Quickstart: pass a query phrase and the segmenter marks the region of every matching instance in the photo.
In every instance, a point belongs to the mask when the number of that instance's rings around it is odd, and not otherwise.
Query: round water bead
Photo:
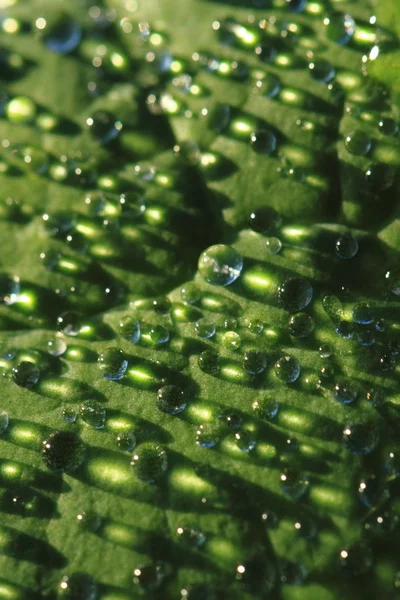
[[[399,516],[392,510],[389,508],[387,509],[379,509],[372,512],[365,521],[364,528],[366,532],[375,535],[381,536],[391,534],[398,526],[399,520]]]
[[[181,287],[180,294],[181,298],[183,302],[190,304],[195,304],[200,301],[201,297],[201,291],[197,285],[191,282],[188,282]]]
[[[338,238],[335,243],[335,252],[338,257],[342,259],[350,259],[354,257],[357,253],[359,248],[358,241],[353,237],[351,233],[346,233]]]
[[[243,357],[243,367],[249,374],[254,375],[258,375],[264,372],[267,366],[267,358],[265,352],[258,350],[250,350],[245,353]]]
[[[309,63],[309,73],[313,79],[320,82],[327,83],[334,79],[336,72],[334,67],[330,61],[323,59],[313,60],[313,61]]]
[[[76,522],[80,528],[87,531],[96,532],[99,530],[102,524],[102,520],[99,515],[91,511],[82,511],[77,514],[76,518]]]
[[[346,448],[353,454],[361,456],[370,454],[377,446],[379,442],[379,433],[377,424],[370,422],[366,422],[360,423],[346,425],[343,431],[343,442]]]
[[[319,348],[319,354],[322,359],[330,358],[332,356],[333,352],[332,347],[328,344],[321,344],[321,345]]]
[[[244,430],[236,432],[234,436],[237,447],[243,452],[246,453],[252,451],[256,446],[257,441],[254,433],[250,431]]]
[[[241,338],[240,336],[237,332],[233,331],[228,331],[222,336],[221,341],[222,345],[226,348],[231,350],[236,351],[240,348],[241,344]]]
[[[371,549],[362,542],[356,542],[351,545],[346,547],[340,551],[339,558],[339,563],[342,569],[351,576],[360,576],[370,571],[373,565],[373,558]]]
[[[400,296],[400,267],[396,267],[386,272],[385,277],[386,281],[389,291],[396,295],[396,296]]]
[[[281,89],[281,83],[278,77],[270,73],[265,73],[261,78],[256,80],[255,82],[253,91],[259,93],[268,98],[275,98],[279,93]]]
[[[82,314],[74,311],[68,311],[61,314],[57,319],[58,329],[66,335],[71,336],[77,336],[81,330],[82,324]]]
[[[96,110],[91,116],[86,119],[86,124],[94,138],[96,138],[101,144],[106,144],[117,138],[122,128],[121,122],[117,120],[113,114],[105,110]]]
[[[390,491],[388,486],[383,479],[373,474],[361,480],[358,486],[358,496],[360,500],[366,507],[370,508],[380,506],[386,502],[387,502],[390,496]]]
[[[154,311],[158,314],[162,316],[167,316],[170,312],[171,308],[171,304],[170,300],[166,297],[159,297],[152,300],[152,307]]]
[[[205,534],[199,530],[192,527],[184,526],[177,526],[176,532],[179,542],[191,548],[199,548],[205,544],[206,538]]]
[[[306,337],[311,334],[314,328],[314,322],[311,316],[302,312],[296,314],[291,316],[289,320],[288,328],[290,335],[296,338],[301,339]]]
[[[278,299],[281,306],[290,313],[294,313],[304,310],[310,303],[313,296],[313,289],[310,283],[306,279],[299,277],[295,277],[287,280],[278,287]]]
[[[273,511],[268,509],[269,510],[264,510],[261,515],[261,519],[263,524],[269,529],[274,529],[278,527],[279,521],[278,515]]]
[[[342,337],[344,339],[349,340],[353,338],[354,336],[354,327],[353,323],[346,321],[343,320],[338,323],[335,328],[336,333]]]
[[[126,340],[134,344],[138,342],[140,338],[140,333],[141,333],[139,321],[133,317],[127,316],[121,319],[119,323],[119,328],[118,330],[121,336]]]
[[[269,41],[265,41],[259,45],[255,48],[255,52],[258,57],[262,62],[267,63],[272,63],[276,57],[278,51],[275,45]]]
[[[285,383],[291,383],[295,382],[298,378],[300,374],[300,365],[298,361],[294,358],[287,355],[282,357],[275,363],[274,367],[274,371],[279,380]]]
[[[280,580],[282,584],[291,585],[300,585],[304,582],[308,575],[307,568],[302,563],[294,561],[284,559],[279,562],[279,568]]]
[[[239,413],[232,411],[228,409],[224,409],[221,413],[217,415],[217,418],[221,420],[221,422],[231,429],[235,430],[241,428],[243,421],[243,417]]]
[[[236,319],[232,317],[227,317],[229,318],[225,318],[223,324],[224,329],[229,330],[233,330],[237,329],[238,324]]]
[[[201,447],[206,448],[211,448],[215,446],[220,440],[220,428],[216,424],[208,423],[199,425],[199,426],[196,432],[196,444]]]
[[[372,323],[374,319],[374,313],[372,308],[368,304],[360,303],[355,306],[352,314],[353,320],[357,323],[362,325],[366,325]]]
[[[99,355],[98,364],[100,371],[104,378],[110,380],[121,380],[126,372],[128,365],[128,361],[124,353],[121,349],[111,347],[106,349]]]
[[[277,145],[277,139],[275,134],[271,130],[265,129],[261,129],[251,134],[250,139],[251,146],[254,151],[260,154],[268,155],[272,155],[276,151]]]
[[[286,468],[280,475],[280,486],[283,492],[287,495],[294,500],[298,500],[305,495],[309,488],[309,481],[305,474],[293,468]]]
[[[222,244],[218,244],[210,247],[201,254],[198,263],[198,270],[203,279],[212,285],[219,286],[227,286],[233,283],[240,275],[243,267],[243,258],[235,249],[230,246]]]
[[[333,393],[335,400],[345,405],[354,403],[357,399],[359,394],[359,390],[358,385],[350,381],[340,381],[335,384],[333,389]]]
[[[271,207],[267,206],[263,206],[256,209],[251,212],[249,218],[249,227],[254,231],[261,234],[266,235],[272,233],[280,226],[281,222],[281,218],[277,211]]]
[[[75,470],[82,464],[84,457],[84,446],[80,439],[75,433],[67,431],[55,431],[43,442],[43,458],[44,462],[49,469],[59,472]]]
[[[399,130],[399,126],[395,120],[389,117],[384,117],[379,121],[378,125],[380,133],[384,135],[393,136],[397,134]]]
[[[200,318],[195,324],[194,330],[197,335],[203,339],[207,339],[213,337],[216,331],[216,327],[215,323],[206,318]]]
[[[68,600],[98,600],[99,596],[98,595],[99,592],[98,585],[92,577],[83,573],[73,573],[71,576],[65,575],[62,578],[57,591],[57,598]]]
[[[40,377],[40,372],[38,368],[34,363],[26,361],[22,361],[12,368],[12,379],[18,386],[26,388],[31,388],[35,386],[38,382]]]
[[[339,12],[330,14],[323,19],[323,23],[325,26],[325,32],[328,39],[340,45],[344,45],[348,43],[353,36],[355,29],[355,20],[348,14]]]
[[[323,307],[326,313],[333,319],[337,319],[341,317],[343,313],[343,307],[341,301],[335,296],[325,295],[322,301]]]
[[[157,395],[157,406],[160,411],[171,415],[175,415],[180,413],[186,408],[187,402],[183,390],[179,386],[173,385],[165,385],[158,390]]]
[[[165,578],[165,569],[161,563],[156,563],[143,566],[138,566],[133,571],[133,583],[146,593],[157,592],[161,587]]]
[[[47,350],[49,354],[55,357],[59,357],[63,355],[66,351],[67,349],[67,345],[65,341],[61,338],[59,337],[55,337],[53,338],[47,342]]]
[[[145,442],[138,447],[132,456],[131,463],[137,476],[139,479],[148,483],[155,483],[164,476],[168,468],[168,460],[166,452],[162,447],[151,442]]]
[[[211,375],[217,375],[220,370],[220,358],[218,353],[213,350],[206,350],[201,352],[198,359],[198,363],[201,370]]]
[[[366,399],[368,403],[372,406],[376,408],[382,407],[385,403],[386,399],[386,395],[384,391],[382,389],[376,388],[370,388],[366,393]]]
[[[311,516],[304,515],[295,521],[294,526],[294,531],[298,536],[308,540],[314,539],[317,533],[317,526],[315,521]]]
[[[265,399],[253,401],[252,406],[253,410],[255,411],[258,417],[264,420],[273,420],[276,416],[278,414],[279,406],[278,402],[275,399],[266,398]]]
[[[375,342],[376,338],[375,335],[375,331],[372,327],[363,328],[363,329],[357,333],[357,342],[361,345],[365,347],[367,347],[372,346]]]
[[[0,435],[4,433],[7,429],[9,424],[9,418],[8,414],[4,409],[0,409]]]
[[[62,17],[50,24],[49,26],[47,23],[42,33],[44,33],[43,37],[45,45],[51,52],[62,55],[65,55],[70,53],[77,48],[81,40],[82,34],[82,30],[78,22],[67,16],[62,16]]]
[[[134,432],[129,430],[121,433],[117,435],[116,442],[119,449],[125,452],[131,452],[136,446],[137,440]]]
[[[72,423],[76,421],[77,415],[75,408],[71,406],[64,406],[62,410],[62,416],[63,420],[67,422]]]
[[[82,420],[88,425],[96,429],[103,428],[105,423],[106,417],[106,409],[98,402],[94,400],[89,400],[82,403],[79,408],[79,414]]]
[[[365,172],[365,178],[369,188],[372,192],[377,193],[384,191],[390,188],[394,181],[394,171],[392,166],[385,163],[373,163]]]
[[[253,319],[249,321],[247,325],[249,330],[254,334],[258,334],[257,335],[262,333],[264,329],[264,324],[263,322],[258,320],[259,319]]]
[[[371,149],[372,145],[372,140],[367,134],[360,130],[357,130],[346,136],[345,141],[345,146],[348,152],[353,155],[362,156],[367,155]]]
[[[395,478],[400,477],[400,457],[397,453],[393,452],[389,452],[389,454],[384,466],[385,470],[391,478]]]
[[[280,239],[276,237],[272,236],[273,237],[267,237],[266,242],[266,248],[269,253],[273,254],[277,254],[281,251],[282,247],[282,243]]]
[[[149,334],[151,339],[155,344],[160,345],[168,342],[170,337],[170,334],[168,330],[164,327],[160,325],[156,325],[151,327]]]

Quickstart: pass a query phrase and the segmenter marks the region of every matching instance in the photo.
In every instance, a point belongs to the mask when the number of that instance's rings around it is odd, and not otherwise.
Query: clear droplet
[[[267,237],[266,242],[266,248],[269,253],[273,254],[277,254],[281,251],[282,247],[282,243],[280,239],[276,237],[272,236],[273,237]]]
[[[256,153],[267,155],[272,155],[276,151],[277,145],[277,139],[275,134],[270,130],[265,129],[261,129],[251,134],[250,139],[251,146]]]
[[[372,422],[350,424],[346,426],[343,431],[343,441],[346,448],[353,454],[362,456],[370,454],[375,449],[379,442],[379,435],[378,426]]]
[[[257,441],[254,433],[250,431],[245,430],[241,430],[236,432],[234,436],[237,447],[244,453],[251,452],[256,446]]]
[[[133,317],[127,316],[121,319],[118,330],[121,336],[126,340],[134,344],[135,344],[139,341],[141,332],[140,328],[140,324],[138,320]]]
[[[64,16],[49,25],[47,25],[44,30],[44,42],[47,48],[52,52],[56,54],[65,55],[70,53],[77,48],[81,40],[82,34],[82,30],[79,23],[70,17]]]
[[[57,591],[57,597],[64,600],[98,600],[98,594],[99,592],[98,585],[94,579],[89,575],[82,573],[73,573],[71,576],[65,575],[62,578]]]
[[[160,388],[157,393],[157,406],[160,411],[171,415],[175,415],[180,413],[186,408],[187,402],[183,390],[179,386],[173,385],[167,385]]]
[[[111,347],[106,349],[99,355],[98,364],[101,374],[105,379],[117,381],[122,379],[128,367],[128,361],[124,353],[121,349]]]
[[[67,349],[67,345],[65,341],[61,338],[57,337],[53,338],[47,342],[47,350],[49,354],[55,357],[59,357],[63,355],[66,351]]]
[[[61,314],[57,319],[58,327],[65,335],[72,336],[77,336],[81,330],[82,324],[82,316],[80,313],[73,311],[69,311]]]
[[[206,540],[205,534],[199,530],[192,527],[182,525],[177,527],[176,532],[179,542],[186,546],[190,548],[199,548],[203,546]]]
[[[138,478],[148,483],[155,483],[161,479],[165,474],[168,468],[168,460],[166,452],[162,447],[151,442],[145,442],[136,448],[131,460],[131,464]]]
[[[288,496],[294,500],[298,500],[306,494],[309,488],[309,481],[305,474],[301,472],[296,469],[290,468],[286,468],[280,475],[280,486],[283,492]]]
[[[182,301],[189,304],[195,304],[200,301],[201,297],[201,291],[197,285],[191,282],[188,282],[181,288],[180,293]]]
[[[358,576],[366,574],[372,569],[373,563],[373,558],[371,549],[368,546],[361,542],[356,542],[351,545],[346,547],[340,551],[339,558],[339,563],[344,572],[348,573],[351,576]]]
[[[79,408],[79,414],[82,420],[88,425],[96,429],[100,429],[104,427],[105,422],[106,418],[106,410],[103,405],[98,402],[94,400],[89,400],[82,403]]]
[[[194,330],[196,334],[200,337],[204,339],[208,339],[214,336],[216,331],[216,327],[215,323],[210,320],[206,318],[200,318],[195,324]]]
[[[8,414],[4,409],[0,409],[0,435],[1,435],[7,430],[9,423],[9,418]]]
[[[366,507],[371,508],[380,506],[387,502],[390,496],[390,491],[388,486],[383,479],[373,474],[361,479],[358,485],[358,496],[360,500]]]
[[[227,286],[233,283],[240,275],[243,267],[243,259],[235,249],[227,245],[219,244],[210,247],[201,254],[199,259],[198,266],[199,272],[203,279],[212,285],[219,286]]]
[[[84,457],[84,446],[80,439],[75,433],[66,431],[58,431],[51,434],[43,443],[43,459],[46,466],[50,469],[58,472],[71,471],[76,469],[82,464]]]
[[[294,337],[300,339],[304,338],[310,335],[314,328],[314,322],[311,316],[302,312],[300,312],[290,317],[288,327],[289,333]]]
[[[278,415],[279,405],[276,399],[265,398],[265,399],[253,401],[252,406],[253,410],[254,410],[258,417],[264,420],[272,420]]]
[[[305,309],[311,302],[313,295],[313,289],[310,283],[306,279],[299,277],[295,277],[287,280],[278,287],[278,299],[281,306],[290,313],[295,313]]]
[[[350,381],[344,380],[336,383],[333,389],[333,393],[335,400],[345,405],[354,403],[357,399],[359,395],[359,390],[358,385]]]
[[[215,446],[220,440],[219,428],[211,423],[207,423],[199,425],[199,426],[196,432],[196,442],[198,446],[205,448],[211,448]]]
[[[319,353],[321,358],[324,359],[329,358],[331,357],[333,352],[332,347],[328,344],[321,344],[321,346],[319,348]]]
[[[65,422],[72,423],[76,421],[77,415],[75,408],[71,406],[64,406],[62,410],[62,417]]]
[[[277,211],[271,207],[267,206],[263,206],[256,209],[251,212],[249,218],[249,227],[254,231],[261,234],[266,235],[273,233],[280,226],[281,222],[281,218]]]
[[[161,587],[165,578],[165,570],[162,564],[158,563],[155,563],[136,567],[133,571],[133,582],[139,589],[144,590],[141,592],[150,593],[157,592]]]
[[[26,361],[22,361],[15,366],[12,370],[12,379],[18,386],[26,388],[32,388],[38,383],[40,376],[40,371],[34,363]]]
[[[156,325],[151,327],[149,334],[151,339],[155,344],[160,345],[168,342],[170,337],[170,334],[168,330],[164,327],[160,325]]]
[[[285,383],[292,383],[297,380],[300,374],[300,365],[298,361],[294,358],[287,355],[280,358],[275,364],[274,369],[275,373],[279,380]]]
[[[220,370],[220,359],[219,354],[212,350],[204,350],[199,356],[198,362],[200,369],[206,373],[213,375],[217,375]]]
[[[368,154],[372,147],[372,140],[367,134],[360,130],[357,130],[346,136],[345,141],[345,146],[348,152],[353,155],[360,156],[364,156]]]
[[[236,351],[240,348],[241,344],[241,338],[239,334],[237,332],[233,331],[228,331],[222,336],[221,341],[222,345],[226,348],[230,350]]]
[[[254,375],[258,375],[264,372],[267,366],[267,358],[265,352],[258,350],[250,350],[245,353],[243,357],[243,367],[249,374]]]
[[[121,451],[126,452],[131,452],[136,446],[137,440],[134,432],[129,430],[121,433],[117,435],[116,442],[117,446]]]

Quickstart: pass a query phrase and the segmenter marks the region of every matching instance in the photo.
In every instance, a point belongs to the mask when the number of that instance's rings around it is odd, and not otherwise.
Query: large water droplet
[[[160,411],[171,415],[175,415],[181,413],[185,409],[187,404],[183,390],[179,386],[173,385],[165,385],[158,390],[157,395],[157,406]]]
[[[26,388],[31,388],[35,386],[38,382],[40,377],[40,371],[34,363],[26,361],[22,361],[15,366],[12,370],[12,379],[18,386]]]
[[[128,361],[123,351],[117,348],[107,348],[99,355],[98,364],[100,371],[104,378],[110,380],[119,380],[123,378],[128,366]]]
[[[210,247],[201,254],[198,263],[199,274],[209,283],[216,286],[227,286],[233,283],[240,275],[243,267],[243,259],[235,249],[230,246],[221,244],[218,244]]]
[[[250,350],[245,353],[243,357],[243,367],[249,374],[254,375],[258,375],[265,371],[267,364],[267,358],[265,352],[258,350]]]
[[[148,483],[155,483],[161,479],[166,473],[168,466],[168,460],[166,452],[161,446],[150,442],[145,442],[136,449],[131,460],[131,464],[138,478]]]
[[[202,318],[195,323],[194,331],[200,338],[207,339],[213,337],[216,331],[216,326],[214,322],[206,318]]]
[[[342,259],[351,259],[357,254],[359,246],[357,240],[353,237],[351,233],[347,233],[337,238],[335,245],[335,251],[337,256]]]
[[[281,218],[277,211],[271,207],[267,206],[263,206],[265,207],[260,207],[251,212],[249,218],[249,226],[252,230],[264,235],[268,235],[276,231],[279,226],[281,222]]]
[[[64,16],[50,25],[47,25],[44,30],[44,43],[49,50],[57,54],[64,55],[71,53],[80,43],[82,35],[82,30],[78,22],[68,17]]]
[[[58,327],[65,335],[72,336],[77,336],[81,330],[82,324],[82,316],[80,313],[73,311],[69,311],[61,314],[57,319]]]
[[[220,440],[220,434],[219,427],[211,423],[206,423],[199,426],[196,432],[196,442],[198,446],[205,448],[211,448],[215,446]]]
[[[290,317],[289,322],[288,328],[290,335],[296,338],[301,339],[306,337],[310,335],[314,328],[314,322],[311,316],[302,312],[300,312]]]
[[[79,410],[79,414],[82,420],[88,425],[96,429],[99,429],[104,427],[106,416],[106,409],[98,402],[94,400],[88,400],[81,404]]]
[[[129,430],[121,433],[117,435],[116,441],[118,448],[124,452],[131,452],[136,446],[137,440],[134,432]]]
[[[351,404],[357,400],[359,394],[359,390],[358,385],[350,381],[345,381],[345,380],[336,383],[333,389],[334,398],[342,404]]]
[[[390,498],[390,492],[389,488],[383,479],[373,474],[366,477],[361,480],[358,486],[358,496],[361,502],[368,508],[377,507],[383,505]]]
[[[276,151],[277,145],[277,139],[275,134],[271,130],[265,129],[261,129],[251,134],[250,138],[250,142],[252,147],[254,151],[260,154],[268,155],[272,155]]]
[[[301,311],[308,306],[312,299],[313,295],[313,289],[310,283],[306,279],[299,277],[287,279],[278,289],[278,299],[282,307],[289,312],[294,313]]]
[[[346,448],[353,454],[362,456],[370,454],[375,449],[379,442],[379,434],[378,427],[375,423],[369,422],[362,423],[350,424],[346,426],[343,431],[343,441]]]
[[[162,564],[158,563],[135,567],[133,574],[133,583],[146,593],[157,592],[161,587],[165,578],[165,570]]]
[[[43,443],[43,458],[44,462],[49,469],[60,472],[67,471],[71,471],[77,469],[83,461],[85,452],[84,447],[80,439],[75,433],[66,431],[58,431],[51,434]]]
[[[346,136],[345,141],[345,147],[349,153],[358,156],[363,156],[368,154],[372,146],[372,142],[370,137],[364,132],[360,130],[357,130]]]
[[[220,370],[220,358],[218,353],[213,350],[205,350],[199,355],[198,362],[200,369],[206,373],[213,375],[217,375]]]
[[[350,41],[354,33],[355,27],[354,19],[348,14],[344,13],[334,13],[327,16],[322,20],[325,26],[325,31],[328,38],[340,45],[345,45]]]

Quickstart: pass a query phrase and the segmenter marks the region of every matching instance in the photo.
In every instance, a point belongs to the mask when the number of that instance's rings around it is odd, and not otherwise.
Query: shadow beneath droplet
[[[18,560],[24,560],[38,565],[42,565],[51,568],[62,568],[66,566],[67,562],[66,558],[62,553],[49,543],[38,539],[30,535],[22,533],[12,528],[3,526],[0,529],[3,535],[11,537],[6,547],[2,547],[2,552],[6,555],[14,558]]]

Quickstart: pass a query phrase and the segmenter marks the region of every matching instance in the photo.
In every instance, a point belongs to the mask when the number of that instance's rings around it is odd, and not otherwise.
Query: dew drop
[[[276,151],[277,145],[277,139],[275,134],[270,130],[265,129],[261,129],[251,134],[250,139],[251,146],[254,151],[260,154],[268,155],[272,155]]]
[[[44,462],[49,469],[59,472],[76,470],[82,464],[84,457],[84,446],[80,439],[75,433],[66,431],[58,431],[51,434],[43,443],[43,458]]]
[[[70,576],[64,575],[58,587],[58,595],[57,597],[68,600],[98,600],[99,596],[98,586],[95,580],[89,575],[81,573],[74,573]]]
[[[399,517],[392,509],[388,508],[389,509],[379,509],[372,512],[365,521],[364,528],[367,533],[379,536],[386,536],[392,533],[398,527],[399,521]]]
[[[131,460],[132,467],[138,478],[143,481],[149,483],[155,483],[161,479],[165,474],[168,468],[168,460],[166,452],[162,447],[151,442],[145,442],[136,448]]]
[[[362,456],[370,454],[375,449],[379,442],[379,434],[377,424],[370,422],[366,422],[364,423],[359,423],[346,425],[343,431],[343,442],[347,450],[348,450],[353,454]]]
[[[121,380],[126,372],[128,365],[128,361],[124,353],[121,349],[111,347],[106,349],[99,355],[98,364],[102,376],[106,379],[114,381]]]
[[[250,431],[245,430],[241,430],[236,432],[234,436],[236,444],[240,451],[246,453],[251,452],[256,446],[257,441],[254,433]]]
[[[49,26],[48,24],[44,30],[44,42],[47,48],[52,52],[56,54],[65,55],[70,53],[77,48],[81,40],[82,34],[82,30],[78,22],[68,17],[62,17]]]
[[[203,546],[206,540],[205,534],[199,530],[192,527],[184,526],[182,525],[177,527],[176,532],[179,542],[186,546],[190,548],[199,548]]]
[[[199,355],[198,362],[200,369],[206,373],[212,375],[217,375],[220,370],[220,359],[219,354],[212,350],[205,350]]]
[[[221,340],[221,344],[226,348],[231,350],[236,351],[240,348],[241,344],[241,338],[239,334],[237,332],[233,331],[228,331],[222,336]]]
[[[379,130],[381,134],[389,136],[394,136],[398,133],[399,129],[397,122],[393,119],[389,117],[385,117],[380,120],[378,124]]]
[[[53,338],[47,342],[47,350],[50,355],[55,357],[59,357],[63,355],[66,351],[67,349],[67,345],[65,341],[61,338],[57,337]]]
[[[345,137],[345,146],[348,152],[353,155],[360,156],[364,156],[368,154],[371,149],[372,145],[371,138],[367,134],[360,130],[357,130]]]
[[[273,254],[277,254],[281,251],[282,247],[282,243],[280,239],[276,237],[272,236],[273,237],[267,237],[266,242],[266,248],[269,253]]]
[[[278,289],[278,299],[281,306],[290,313],[295,313],[301,311],[309,305],[313,296],[313,289],[310,283],[306,279],[299,277],[291,278],[285,281]]]
[[[80,313],[73,311],[69,311],[61,314],[57,319],[58,327],[60,331],[66,335],[71,336],[77,336],[81,330],[82,324],[82,316]]]
[[[75,408],[71,406],[65,406],[62,410],[62,417],[64,421],[69,423],[73,423],[76,421],[77,415]]]
[[[249,218],[249,226],[254,232],[260,233],[264,235],[268,235],[274,232],[279,227],[281,222],[281,218],[277,211],[271,207],[267,206],[263,206],[256,209],[251,212]]]
[[[351,576],[359,576],[365,574],[371,570],[373,565],[373,556],[370,548],[361,542],[356,542],[351,545],[346,547],[340,551],[339,558],[339,564],[345,573]]]
[[[238,413],[232,411],[228,409],[225,409],[216,417],[221,420],[221,422],[231,429],[235,430],[241,428],[243,421],[243,417]]]
[[[219,286],[227,286],[233,283],[240,275],[243,267],[243,259],[235,249],[230,246],[221,244],[218,244],[210,247],[201,254],[198,263],[199,272],[203,279],[212,285]]]
[[[400,267],[396,267],[386,272],[385,277],[386,281],[389,291],[397,296],[400,296]]]
[[[287,355],[282,357],[275,363],[274,367],[274,371],[279,380],[285,383],[291,383],[295,382],[298,378],[300,374],[300,365],[298,361],[294,358]]]
[[[390,494],[389,488],[383,480],[375,475],[370,475],[364,478],[359,482],[358,489],[358,497],[360,500],[366,507],[371,508],[380,506],[389,500]]]
[[[258,417],[261,419],[269,421],[274,419],[278,415],[279,405],[277,401],[269,398],[265,398],[266,399],[252,401],[252,407]]]
[[[194,331],[200,338],[207,339],[213,337],[216,331],[216,327],[215,323],[206,318],[202,318],[195,323]]]
[[[310,517],[305,515],[295,521],[294,526],[294,530],[297,535],[307,540],[311,540],[314,539],[317,533],[317,526],[314,519]]]
[[[127,316],[120,319],[119,326],[118,330],[121,336],[126,340],[134,344],[138,342],[140,338],[140,324],[138,320],[133,317]]]
[[[353,36],[355,29],[355,20],[348,14],[339,12],[341,13],[334,13],[324,18],[323,22],[325,26],[325,30],[327,38],[340,45],[344,45],[348,43]]]
[[[350,381],[341,381],[336,383],[333,389],[333,394],[335,399],[342,404],[346,405],[354,403],[357,399],[359,395],[359,390],[358,386],[354,383]]]
[[[106,409],[98,402],[94,400],[87,400],[80,405],[79,410],[79,414],[83,422],[92,427],[96,429],[100,429],[104,427],[105,422],[106,418]]]
[[[170,337],[169,331],[164,327],[160,325],[155,325],[150,328],[149,334],[151,339],[156,345],[160,345],[168,342]]]
[[[188,304],[195,304],[199,302],[201,298],[201,292],[198,286],[192,282],[188,282],[181,288],[180,293],[182,301]]]
[[[321,344],[321,345],[319,348],[319,354],[322,359],[330,358],[331,357],[333,352],[332,347],[328,344]]]
[[[12,378],[14,382],[19,386],[25,388],[32,388],[38,383],[40,376],[40,372],[37,366],[31,362],[26,361],[22,361],[15,366],[12,370]]]
[[[187,403],[183,390],[179,386],[173,385],[165,385],[158,390],[157,395],[157,406],[160,411],[167,414],[174,415],[181,413],[186,407]]]
[[[320,82],[327,83],[333,80],[335,76],[336,72],[334,66],[328,61],[324,59],[313,60],[313,61],[309,63],[309,70],[311,77],[315,80]]]
[[[11,305],[15,303],[17,299],[20,292],[20,281],[19,277],[13,277],[6,274],[0,274],[0,304]]]
[[[102,144],[106,144],[117,138],[119,136],[122,125],[111,113],[105,110],[96,110],[91,116],[86,119],[86,124],[92,135],[96,139]]]
[[[352,322],[346,321],[342,320],[344,321],[338,321],[340,322],[336,325],[335,330],[338,335],[344,339],[349,340],[353,338],[354,336],[354,326]]]
[[[247,372],[252,375],[258,375],[264,372],[267,366],[267,358],[265,352],[258,350],[250,350],[245,353],[243,359],[243,366],[246,371]]]
[[[136,567],[133,571],[133,583],[144,592],[149,593],[157,592],[161,587],[165,578],[165,570],[162,564],[158,563],[155,563]]]
[[[196,444],[201,447],[206,448],[212,448],[220,441],[219,428],[211,423],[200,424],[196,432]]]
[[[314,328],[314,322],[311,316],[302,312],[298,313],[290,317],[289,322],[288,328],[290,335],[296,338],[301,339],[306,337],[310,335]]]
[[[261,518],[262,522],[267,529],[274,529],[278,527],[279,521],[278,515],[273,511],[271,510],[264,510],[261,515]]]
[[[136,446],[137,440],[134,432],[128,430],[121,433],[117,435],[116,442],[117,446],[121,451],[126,452],[131,452]]]
[[[288,496],[294,500],[298,500],[305,495],[309,488],[309,481],[305,474],[293,468],[286,468],[280,475],[280,486],[283,492]]]
[[[373,163],[365,172],[365,177],[368,187],[373,193],[377,194],[388,189],[393,185],[394,179],[394,174],[393,167],[385,163]]]
[[[307,567],[301,563],[284,559],[280,561],[279,568],[280,578],[281,584],[292,585],[299,585],[303,584],[306,579],[308,575]]]

